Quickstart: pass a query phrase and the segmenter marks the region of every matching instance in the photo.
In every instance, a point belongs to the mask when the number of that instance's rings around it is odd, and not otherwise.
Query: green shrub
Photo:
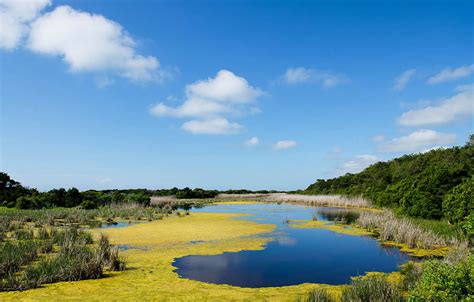
[[[444,215],[451,223],[456,224],[462,222],[465,217],[474,212],[474,177],[471,177],[452,189],[446,196],[443,202],[443,211]]]
[[[474,212],[473,212],[465,218],[461,225],[461,227],[469,240],[472,243],[470,244],[474,244]]]
[[[426,261],[423,265],[423,271],[420,280],[415,287],[409,294],[409,301],[474,301],[474,256],[470,255],[468,258],[452,264],[437,260]]]

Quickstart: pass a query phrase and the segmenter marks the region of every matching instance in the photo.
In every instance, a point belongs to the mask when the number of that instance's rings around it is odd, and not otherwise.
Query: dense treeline
[[[340,194],[352,196],[359,195],[369,199],[377,206],[391,207],[408,216],[432,219],[445,219],[455,224],[464,224],[465,228],[474,228],[474,135],[471,135],[470,140],[465,146],[446,149],[437,149],[425,153],[406,155],[387,162],[379,162],[356,174],[347,174],[343,176],[327,180],[319,179],[302,192],[308,194]]]
[[[154,190],[150,192],[152,192],[153,196],[175,196],[179,199],[197,199],[212,198],[218,195],[220,191],[214,190],[206,190],[199,188],[191,189],[187,187],[181,189],[175,188],[167,189]]]
[[[259,193],[271,193],[276,191],[262,190],[258,191],[244,190],[246,189],[221,191],[215,190],[207,190],[199,188],[191,189],[187,187],[180,189],[175,187],[170,189],[149,190],[145,189],[109,190],[103,190],[99,191],[95,190],[80,191],[75,188],[66,189],[62,188],[58,189],[54,189],[47,192],[40,192],[35,189],[23,187],[20,183],[10,178],[8,174],[0,172],[0,206],[14,207],[22,209],[34,209],[60,207],[74,207],[79,206],[86,209],[91,209],[110,204],[131,203],[137,203],[146,206],[150,205],[150,196],[176,196],[177,199],[204,199],[216,197],[219,193],[236,194]]]
[[[248,194],[257,193],[262,194],[275,193],[279,191],[267,190],[259,190],[255,191],[244,189],[233,189],[221,191],[217,190],[207,190],[199,188],[191,189],[187,187],[181,189],[175,188],[167,189],[153,190],[152,193],[155,196],[175,196],[179,199],[199,199],[212,198],[216,197],[219,193],[230,194]]]
[[[150,200],[151,192],[145,189],[111,190],[98,191],[94,190],[80,191],[75,188],[66,189],[62,188],[58,189],[54,189],[47,192],[39,192],[38,190],[24,187],[18,182],[10,178],[8,174],[2,172],[0,175],[0,206],[14,207],[22,209],[34,209],[60,207],[73,207],[80,206],[87,209],[95,208],[113,203],[137,203],[146,206],[150,205]]]

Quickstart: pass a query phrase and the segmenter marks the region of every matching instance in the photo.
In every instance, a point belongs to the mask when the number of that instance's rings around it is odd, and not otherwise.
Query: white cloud
[[[290,140],[280,140],[282,141],[278,141],[274,146],[275,149],[280,150],[292,148],[296,146],[297,145],[296,141]]]
[[[217,73],[215,77],[200,81],[194,83],[186,86],[186,99],[180,106],[174,107],[168,106],[163,103],[158,103],[150,109],[150,113],[158,117],[191,118],[197,119],[185,123],[182,128],[186,131],[196,134],[223,134],[236,133],[243,127],[236,123],[230,123],[226,118],[227,115],[238,114],[243,112],[254,113],[257,107],[251,106],[258,97],[262,95],[262,90],[251,86],[245,78],[237,76],[233,73],[227,70],[222,70]],[[210,128],[216,127],[215,131]]]
[[[8,49],[10,50],[16,48],[29,30],[29,23],[37,17],[41,10],[51,3],[49,0],[0,0],[0,48]]]
[[[401,74],[395,79],[393,89],[399,91],[403,90],[413,76],[416,72],[416,69],[410,69],[405,71]]]
[[[365,155],[358,155],[352,158],[345,162],[336,170],[336,174],[338,175],[342,175],[348,173],[357,173],[363,170],[367,167],[381,160],[377,157],[373,155],[363,154]]]
[[[257,146],[259,143],[259,139],[257,137],[253,137],[245,141],[245,145],[248,146]]]
[[[294,84],[303,83],[309,81],[311,77],[311,70],[301,67],[297,67],[299,68],[290,68],[285,72],[284,77],[285,81],[289,84]]]
[[[379,145],[378,151],[383,152],[419,152],[437,146],[447,145],[451,145],[456,141],[456,136],[453,134],[440,133],[432,130],[418,130],[406,136],[395,138],[380,146]]]
[[[44,14],[32,23],[28,43],[29,49],[37,53],[60,56],[70,66],[70,70],[74,72],[110,72],[132,80],[141,81],[154,81],[162,79],[164,73],[159,70],[159,62],[155,57],[136,54],[136,41],[123,29],[121,25],[100,15],[79,11],[67,6],[59,6],[49,13]]]
[[[182,129],[193,134],[209,134],[213,135],[232,134],[238,133],[243,127],[237,123],[230,123],[227,119],[223,118],[210,118],[212,119],[198,120],[193,120],[185,122],[182,126]]]
[[[199,81],[186,87],[186,95],[201,99],[215,100],[220,102],[239,103],[246,103],[252,101],[263,93],[260,90],[249,85],[246,79],[237,76],[233,73],[227,70],[222,70],[217,73],[216,78],[209,78],[206,80]]]
[[[454,80],[461,78],[470,76],[474,71],[474,64],[470,65],[468,65],[459,67],[454,69],[449,68],[449,67],[444,69],[437,74],[429,78],[428,81],[429,84],[436,84]]]
[[[381,142],[385,140],[385,136],[383,135],[377,135],[373,137],[372,140],[372,141],[377,142]]]
[[[443,125],[474,115],[474,84],[461,86],[457,88],[458,93],[453,96],[443,100],[437,106],[428,106],[424,108],[415,110],[411,110],[402,114],[398,119],[398,123],[405,126]]]
[[[301,67],[295,68],[289,68],[285,73],[282,78],[286,83],[291,85],[305,83],[316,83],[321,85],[326,88],[330,88],[336,86],[345,82],[348,80],[346,76],[342,74],[338,74],[327,71],[312,69]]]

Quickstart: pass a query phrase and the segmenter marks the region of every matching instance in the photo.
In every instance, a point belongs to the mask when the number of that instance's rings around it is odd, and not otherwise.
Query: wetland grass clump
[[[107,236],[101,234],[96,251],[96,254],[99,260],[102,264],[106,268],[111,271],[121,271],[125,270],[125,262],[119,257],[119,253],[118,248],[112,247],[109,240]]]
[[[341,300],[344,302],[394,302],[403,301],[402,296],[399,290],[387,280],[386,274],[370,274],[365,276],[353,278],[351,285],[343,290]]]
[[[116,219],[137,220],[158,220],[163,218],[163,214],[158,208],[146,207],[140,204],[126,203],[128,204],[112,204],[95,209],[69,208],[60,208],[29,210],[0,208],[0,291],[24,290],[37,287],[42,284],[63,281],[73,281],[87,279],[93,279],[102,277],[105,271],[120,271],[125,269],[125,262],[120,256],[118,248],[112,246],[106,236],[101,236],[95,243],[90,233],[81,229],[100,226],[105,221],[115,222]]]
[[[0,247],[0,279],[10,276],[14,274],[19,271],[21,267],[35,260],[38,256],[38,243],[33,241],[20,242],[16,241],[8,241],[1,244]]]
[[[52,246],[53,241],[57,242],[58,249],[58,253],[53,253],[51,248],[46,255],[39,257],[37,252],[39,247],[36,243],[31,241],[15,243],[8,243],[2,247],[1,261],[0,266],[1,274],[0,291],[17,290],[25,290],[31,288],[37,287],[43,284],[65,281],[75,281],[89,279],[96,279],[102,277],[104,270],[117,271],[125,269],[125,263],[119,256],[117,248],[111,246],[107,237],[103,235],[100,238],[96,248],[92,246],[88,236],[83,236],[83,233],[74,229],[67,229],[56,234],[54,238],[48,241]],[[20,267],[27,265],[22,271]]]
[[[434,233],[433,231],[425,229],[417,225],[407,218],[398,218],[391,210],[386,210],[382,213],[362,212],[356,223],[361,227],[377,234],[382,241],[392,241],[405,244],[412,248],[417,248],[428,249],[440,246],[446,246],[456,239],[452,238],[445,238]]]
[[[345,207],[364,208],[369,208],[373,205],[366,199],[362,197],[347,197],[339,195],[306,195],[296,194],[278,193],[274,193],[266,196],[262,198],[262,201],[271,202],[285,202],[308,205],[312,206]]]
[[[335,301],[331,296],[325,289],[317,288],[312,290],[311,290],[307,295],[303,301],[304,302],[335,302]]]

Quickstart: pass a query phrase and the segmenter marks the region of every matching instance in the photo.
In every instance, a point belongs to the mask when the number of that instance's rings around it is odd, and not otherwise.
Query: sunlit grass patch
[[[120,253],[127,259],[127,271],[108,273],[109,278],[72,282],[62,282],[46,285],[42,288],[20,292],[0,293],[0,300],[17,300],[54,301],[65,300],[63,298],[100,301],[114,300],[137,301],[150,300],[177,301],[294,301],[305,296],[307,292],[315,288],[323,288],[335,297],[340,296],[343,286],[304,284],[295,286],[264,288],[243,288],[227,285],[212,284],[181,278],[174,272],[173,259],[190,255],[213,255],[225,252],[237,252],[243,250],[256,250],[263,249],[268,241],[273,239],[267,237],[253,236],[274,231],[275,225],[263,224],[235,218],[243,216],[238,214],[200,213],[193,213],[184,217],[169,216],[160,221],[134,225],[124,228],[98,230],[94,231],[94,237],[98,237],[102,233],[107,234],[113,244],[136,246],[148,246],[148,249],[129,249]],[[187,244],[194,240],[204,240],[199,244]]]
[[[342,224],[338,224],[326,221],[320,220],[289,220],[289,226],[296,228],[304,229],[311,228],[316,228],[329,230],[338,233],[342,234],[359,236],[368,235],[372,235],[374,234],[364,229],[360,228],[350,225]]]

